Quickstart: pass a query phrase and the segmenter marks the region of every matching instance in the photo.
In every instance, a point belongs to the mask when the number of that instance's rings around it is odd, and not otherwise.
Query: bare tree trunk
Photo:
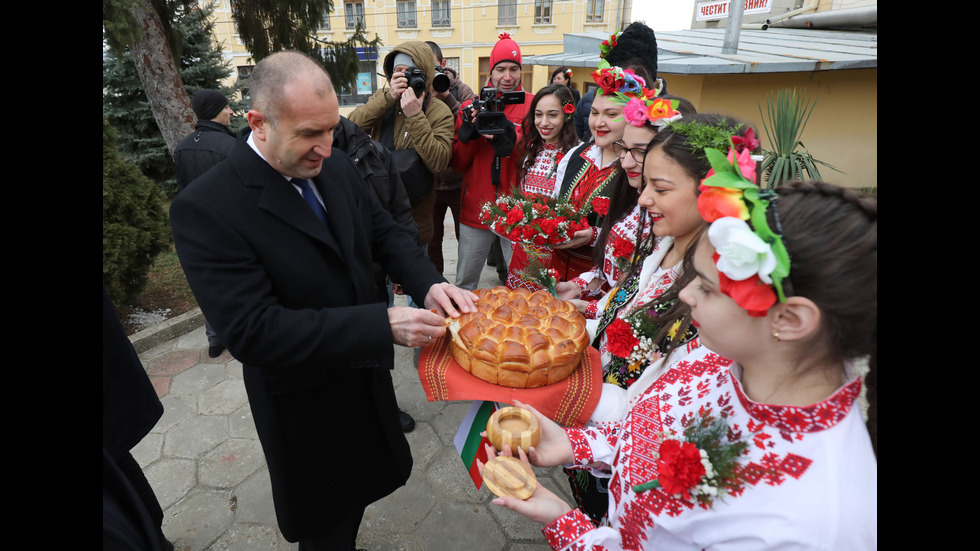
[[[171,153],[182,138],[193,131],[196,119],[183,83],[176,68],[171,51],[158,14],[146,0],[135,0],[131,12],[142,28],[141,36],[131,48],[131,53],[155,120]]]

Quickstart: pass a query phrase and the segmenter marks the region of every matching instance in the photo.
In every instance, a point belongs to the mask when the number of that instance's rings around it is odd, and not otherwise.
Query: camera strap
[[[495,154],[491,166],[491,182],[494,188],[498,188],[500,183],[501,165],[501,157]]]

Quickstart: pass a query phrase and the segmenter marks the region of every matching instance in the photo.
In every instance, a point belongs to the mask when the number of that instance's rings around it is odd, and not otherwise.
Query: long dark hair
[[[534,124],[536,106],[542,98],[548,95],[554,95],[559,101],[561,108],[568,102],[574,106],[574,102],[570,89],[564,85],[552,84],[543,88],[536,93],[523,120],[523,133],[522,144],[524,152],[524,158],[518,174],[518,183],[522,182],[528,170],[533,166],[534,162],[544,143]],[[565,153],[579,143],[579,140],[572,121],[567,116],[558,135],[559,152]]]
[[[777,187],[778,199],[775,204],[782,230],[782,238],[791,259],[790,274],[783,284],[787,294],[809,298],[820,309],[825,360],[838,362],[869,355],[870,370],[865,379],[869,405],[867,427],[877,456],[877,203],[875,199],[862,197],[853,190],[819,182],[793,182]],[[768,213],[772,228],[775,221],[770,208]]]
[[[696,182],[703,180],[711,167],[704,153],[704,147],[715,147],[727,152],[730,145],[730,140],[718,140],[712,143],[703,142],[703,134],[691,131],[692,127],[713,127],[727,130],[717,134],[723,137],[728,134],[741,135],[750,127],[732,118],[716,114],[697,114],[685,118],[678,124],[666,125],[651,141],[647,147],[644,165],[654,149],[659,149],[682,168],[688,176]],[[693,259],[701,233],[693,238],[684,253],[681,273],[666,291],[645,307],[652,309],[663,304],[670,304],[668,309],[658,315],[658,321],[662,324],[659,332],[653,339],[654,343],[667,342],[666,350],[661,350],[665,355],[676,346],[691,327],[692,319],[690,307],[678,298],[679,293],[696,275],[693,265]],[[639,225],[631,266],[621,277],[622,282],[641,270],[645,254],[653,249],[657,237],[652,230],[646,238],[642,238],[642,230],[648,213],[644,212]],[[681,322],[672,340],[666,340],[676,320]]]

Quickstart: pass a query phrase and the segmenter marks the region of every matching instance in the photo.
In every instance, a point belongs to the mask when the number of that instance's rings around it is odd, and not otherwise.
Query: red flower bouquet
[[[500,197],[496,202],[486,203],[481,210],[480,219],[496,233],[505,237],[512,241],[535,246],[544,246],[560,244],[569,241],[575,233],[590,227],[586,218],[592,207],[591,203],[578,212],[572,204],[537,194],[526,194],[516,189],[512,194]]]

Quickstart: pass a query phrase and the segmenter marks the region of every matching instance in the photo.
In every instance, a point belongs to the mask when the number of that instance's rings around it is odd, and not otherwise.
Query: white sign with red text
[[[718,20],[727,17],[730,3],[728,0],[699,3],[696,6],[696,21]],[[771,11],[771,0],[744,0],[745,4],[744,14],[768,13]]]

